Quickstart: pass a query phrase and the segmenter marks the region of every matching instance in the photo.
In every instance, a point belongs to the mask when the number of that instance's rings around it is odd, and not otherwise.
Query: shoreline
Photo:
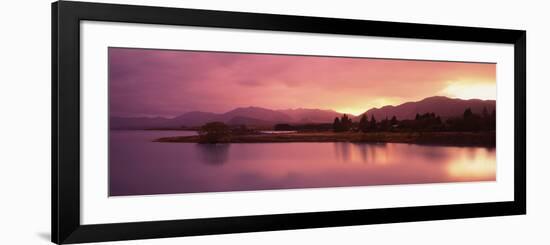
[[[351,132],[345,133],[323,132],[307,132],[272,134],[234,135],[220,141],[217,143],[285,143],[300,142],[304,143],[323,142],[339,142],[362,143],[401,143],[448,146],[480,146],[495,147],[496,143],[496,135],[494,131],[492,132],[377,132],[367,133]],[[154,142],[173,143],[203,143],[199,136],[177,136],[175,137],[164,137],[153,140]]]

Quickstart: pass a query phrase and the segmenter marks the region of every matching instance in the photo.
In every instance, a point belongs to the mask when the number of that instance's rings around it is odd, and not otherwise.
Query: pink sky
[[[417,100],[436,95],[467,99],[473,98],[486,99],[496,99],[496,64],[481,63],[447,62],[306,56],[277,55],[140,49],[109,48],[109,86],[110,112],[112,116],[174,116],[190,111],[225,112],[238,107],[256,106],[273,109],[306,108],[331,109],[344,113],[359,114],[371,108]]]

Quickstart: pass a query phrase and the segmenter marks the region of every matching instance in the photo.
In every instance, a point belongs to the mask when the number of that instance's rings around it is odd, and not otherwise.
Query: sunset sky
[[[375,59],[254,54],[236,53],[180,51],[143,49],[109,48],[109,95],[111,116],[156,116],[173,117],[189,111],[224,112],[240,107],[256,106],[272,109],[307,108],[332,109],[339,112],[357,115],[373,107],[398,104],[437,95],[467,99],[496,99],[496,64]]]

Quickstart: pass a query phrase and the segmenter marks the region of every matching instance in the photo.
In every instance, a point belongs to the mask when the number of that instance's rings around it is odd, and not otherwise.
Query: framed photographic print
[[[61,1],[52,4],[52,241],[59,244],[355,225],[526,214],[525,102],[526,62],[526,31],[514,30],[202,10]]]

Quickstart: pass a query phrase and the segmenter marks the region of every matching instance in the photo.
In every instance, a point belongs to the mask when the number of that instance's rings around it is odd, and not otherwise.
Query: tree
[[[352,125],[352,120],[345,114],[344,114],[341,119],[340,121],[342,129],[342,131],[349,131]]]
[[[342,126],[339,118],[337,116],[334,120],[333,125],[333,131],[336,132],[341,132],[342,130]]]
[[[473,117],[473,113],[471,109],[472,108],[469,108],[465,109],[465,110],[463,114],[463,118],[465,119],[468,119],[472,117]]]
[[[481,130],[490,130],[491,128],[491,119],[488,111],[486,107],[483,107],[482,114],[480,119],[481,123],[480,121]]]
[[[442,121],[440,116],[438,115],[435,119],[436,124],[442,124]]]
[[[463,114],[463,117],[462,130],[467,131],[477,131],[483,128],[481,124],[481,118],[478,114],[474,114],[471,109],[472,108],[466,108]]]
[[[230,135],[230,129],[227,125],[222,122],[211,122],[201,126],[201,127],[198,132],[199,134],[201,144],[202,143],[217,143],[225,141]]]
[[[374,116],[375,115],[371,115],[371,119],[369,124],[369,128],[374,131],[375,129],[376,131],[376,120]]]
[[[398,122],[396,116],[394,116],[391,118],[391,122],[392,126],[396,125]]]
[[[368,120],[366,114],[362,114],[361,118],[360,119],[359,124],[358,126],[360,131],[363,132],[367,132],[368,130],[368,125],[369,127]]]
[[[244,135],[249,134],[253,132],[253,130],[248,128],[246,125],[239,125],[237,126],[233,126],[230,130],[230,134],[235,135]]]
[[[274,130],[277,131],[290,131],[294,130],[294,127],[292,125],[288,124],[277,124],[274,126]]]
[[[488,108],[484,107],[482,112],[482,116],[484,119],[488,119],[489,118],[489,114],[487,109]]]

